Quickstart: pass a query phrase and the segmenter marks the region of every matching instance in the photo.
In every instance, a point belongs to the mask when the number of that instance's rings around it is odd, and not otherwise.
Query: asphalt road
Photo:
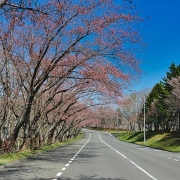
[[[180,180],[180,153],[172,153],[141,146],[123,142],[118,140],[110,134],[96,131],[84,130],[85,134],[83,139],[64,147],[57,148],[57,149],[43,154],[14,163],[5,166],[0,168],[0,179],[5,180],[22,180],[26,179],[31,180],[41,180],[39,179],[50,180],[120,180]]]

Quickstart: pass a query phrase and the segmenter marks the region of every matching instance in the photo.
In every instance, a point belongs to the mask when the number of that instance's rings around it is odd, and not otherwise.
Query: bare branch
[[[0,0],[0,8],[2,8],[7,2],[7,0]]]

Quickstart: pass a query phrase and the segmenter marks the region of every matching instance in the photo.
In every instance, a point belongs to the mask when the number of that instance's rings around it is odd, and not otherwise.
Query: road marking
[[[173,159],[170,157],[168,157],[168,159]]]
[[[71,160],[72,161],[70,161],[66,164],[64,165],[67,167],[71,164],[69,163],[73,163],[72,162],[75,158],[87,144],[90,140],[91,136],[91,132],[89,138],[86,142],[81,148],[74,156]],[[57,175],[58,177],[62,175],[62,172],[58,172],[60,173],[57,173],[56,177]],[[67,170],[65,169],[67,168],[62,168],[63,171]],[[51,179],[54,180],[58,180],[56,179]]]
[[[150,177],[154,180],[158,180],[156,178],[149,174],[149,173],[139,166],[134,162],[118,151],[102,140],[99,134],[100,133],[98,133],[100,140],[109,147],[119,154],[130,162],[134,165],[139,169],[144,172],[144,173]]]
[[[62,172],[60,172],[55,176],[61,176]]]
[[[180,156],[176,156],[179,158],[180,158]]]
[[[180,160],[174,159],[175,161],[179,161]]]

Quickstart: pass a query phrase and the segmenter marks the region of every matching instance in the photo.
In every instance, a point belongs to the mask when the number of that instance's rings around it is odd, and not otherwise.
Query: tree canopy
[[[50,143],[77,135],[81,128],[91,123],[99,124],[97,112],[93,107],[105,105],[111,99],[121,96],[123,88],[126,87],[133,77],[138,77],[140,72],[139,61],[136,57],[136,51],[141,45],[142,40],[137,25],[143,20],[138,15],[133,6],[126,5],[126,3],[116,3],[112,0],[89,0],[75,1],[71,0],[63,1],[59,0],[39,1],[25,0],[27,1],[10,1],[0,1],[1,10],[0,47],[1,58],[0,65],[0,73],[1,107],[0,112],[1,114],[0,127],[1,140],[10,148],[25,148],[30,145],[34,146],[38,146],[44,143]],[[17,147],[20,143],[22,147]]]

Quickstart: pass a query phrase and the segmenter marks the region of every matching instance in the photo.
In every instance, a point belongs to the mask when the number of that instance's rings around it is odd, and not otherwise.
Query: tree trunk
[[[29,148],[30,141],[29,138],[26,138],[23,142],[20,148],[20,152],[22,150],[27,150],[25,149]]]
[[[19,132],[21,128],[24,124],[29,122],[30,118],[30,115],[32,103],[34,97],[32,95],[31,97],[27,106],[27,107],[17,123],[15,128],[14,129],[13,133],[8,137],[7,141],[9,142],[9,146],[12,147],[14,147],[16,140],[19,134]],[[26,141],[24,138],[24,142],[26,145]]]

